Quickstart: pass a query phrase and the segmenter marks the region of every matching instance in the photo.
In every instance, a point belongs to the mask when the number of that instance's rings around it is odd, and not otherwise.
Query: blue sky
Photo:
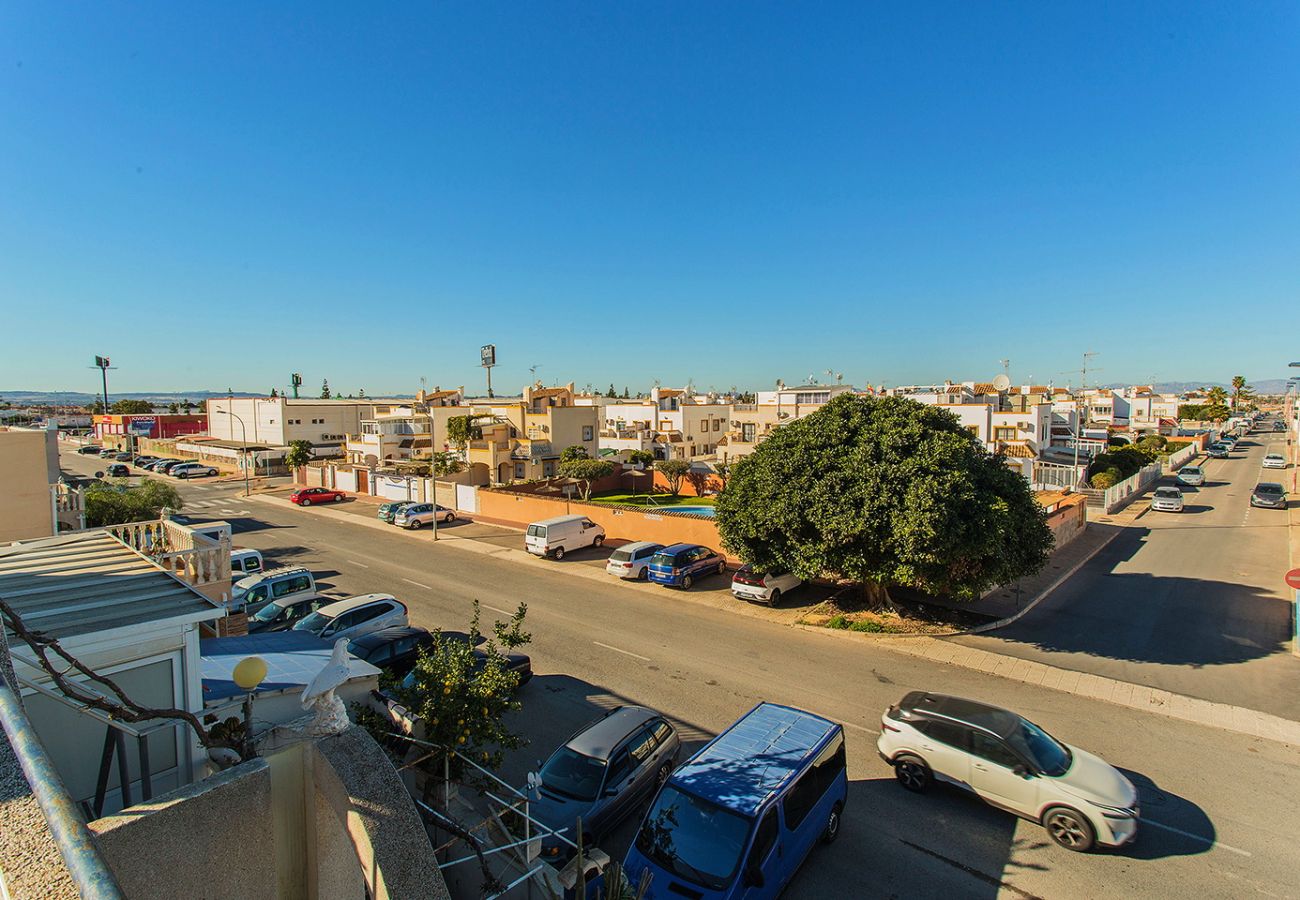
[[[514,390],[531,378],[644,388],[652,381],[759,388],[833,370],[855,384],[992,377],[1007,356],[1013,378],[1064,383],[1083,350],[1098,350],[1099,380],[1275,378],[1300,354],[1294,320],[1300,274],[1300,7],[1293,4],[472,3],[358,4],[5,4],[0,20],[0,304],[9,333],[0,354],[0,389],[95,389],[94,353],[113,357],[112,390],[282,388],[292,370],[345,391],[411,392],[420,382],[481,387],[478,346],[498,345],[495,387]]]

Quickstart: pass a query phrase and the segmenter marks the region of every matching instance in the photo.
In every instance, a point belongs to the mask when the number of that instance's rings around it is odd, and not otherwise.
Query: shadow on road
[[[1120,851],[1126,857],[1143,860],[1195,855],[1207,852],[1215,844],[1216,829],[1206,813],[1199,806],[1187,799],[1163,790],[1149,776],[1128,770],[1120,769],[1138,789],[1142,819],[1137,840]]]

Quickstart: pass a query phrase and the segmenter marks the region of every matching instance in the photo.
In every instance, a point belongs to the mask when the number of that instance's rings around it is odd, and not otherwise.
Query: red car
[[[297,490],[292,493],[289,498],[291,502],[301,506],[309,506],[315,503],[336,502],[346,499],[347,495],[343,492],[321,487],[311,487]]]

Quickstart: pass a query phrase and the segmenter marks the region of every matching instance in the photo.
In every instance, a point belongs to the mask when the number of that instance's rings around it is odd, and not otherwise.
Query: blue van
[[[726,561],[722,555],[702,545],[680,543],[665,547],[654,554],[647,567],[647,576],[650,582],[689,589],[696,579],[713,574],[723,574],[726,570]]]
[[[645,869],[653,874],[646,900],[755,900],[778,897],[819,839],[829,844],[838,836],[847,789],[845,746],[842,725],[791,707],[762,702],[677,769],[659,791],[623,863],[631,884],[638,884]]]

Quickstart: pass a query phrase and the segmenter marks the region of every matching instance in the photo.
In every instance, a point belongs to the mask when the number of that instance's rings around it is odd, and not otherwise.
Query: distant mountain
[[[17,405],[90,405],[101,395],[83,392],[59,391],[0,390],[0,399]],[[110,390],[109,396],[110,402],[123,399],[144,400],[163,405],[188,399],[199,405],[208,398],[227,396],[227,392],[202,390],[183,392],[115,392]],[[235,392],[240,396],[266,396],[268,395],[248,392]]]

